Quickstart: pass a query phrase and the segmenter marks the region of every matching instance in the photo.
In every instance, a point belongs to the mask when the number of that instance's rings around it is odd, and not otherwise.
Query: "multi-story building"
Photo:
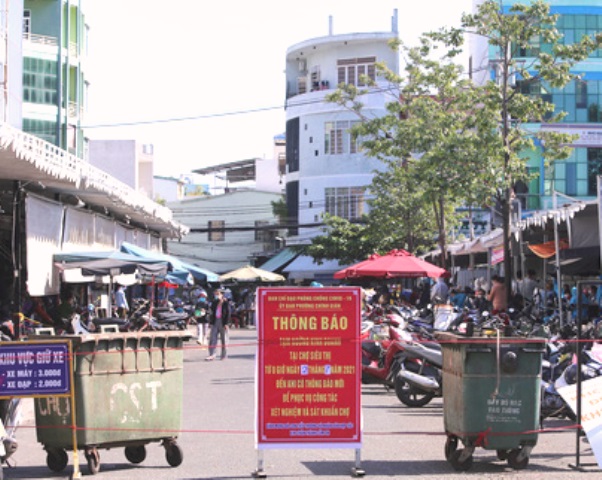
[[[22,69],[23,87],[23,130],[41,138],[58,147],[81,158],[85,157],[85,144],[83,131],[81,127],[85,104],[87,85],[85,75],[85,60],[87,49],[87,28],[82,7],[84,0],[24,0],[22,13],[23,49]],[[10,10],[17,6],[10,2]]]
[[[154,198],[154,152],[153,145],[138,142],[134,140],[90,140],[88,146],[89,163],[105,171],[134,189],[150,198]]]
[[[116,250],[125,241],[154,250],[162,250],[164,239],[172,237],[181,238],[189,229],[173,220],[171,211],[103,170],[92,165],[85,158],[84,138],[80,126],[85,87],[81,57],[85,50],[85,27],[81,10],[82,0],[0,0],[0,74],[2,81],[0,136],[0,307],[18,308],[26,293],[32,296],[56,295],[62,286],[58,270],[53,260],[55,254],[62,252]]]
[[[193,264],[200,264],[209,269],[218,273],[223,273],[248,264],[254,264],[258,259],[265,260],[266,252],[273,252],[283,232],[273,211],[272,203],[281,200],[282,195],[278,193],[246,189],[241,189],[222,194],[187,198],[178,202],[171,202],[167,204],[172,211],[176,220],[190,227],[190,233],[181,241],[168,241],[168,252]]]
[[[596,197],[596,177],[602,173],[602,50],[598,49],[585,61],[578,64],[572,69],[572,73],[581,74],[580,79],[571,81],[565,88],[554,88],[544,82],[527,85],[516,78],[516,88],[533,95],[540,95],[555,105],[555,113],[566,112],[566,117],[559,123],[527,124],[528,129],[556,130],[579,135],[573,146],[571,155],[567,160],[553,162],[548,168],[544,166],[542,151],[543,146],[539,145],[536,152],[531,153],[527,164],[530,172],[539,174],[528,186],[525,205],[528,210],[553,208],[554,192],[582,200],[590,200]],[[593,35],[602,31],[602,2],[598,0],[547,0],[551,13],[560,15],[556,28],[563,34],[563,42],[570,44],[576,42],[584,35]],[[473,79],[479,84],[496,77],[496,61],[498,53],[495,48],[488,46],[486,39],[474,37],[471,46],[471,60]],[[529,49],[517,52],[515,59],[529,65],[533,55],[551,50],[542,38],[533,38]],[[505,13],[515,3],[529,4],[531,0],[499,0]]]
[[[329,35],[310,39],[291,46],[286,52],[286,193],[289,221],[299,228],[291,228],[290,233],[297,236],[297,243],[303,243],[319,233],[319,227],[325,213],[353,220],[367,212],[368,187],[372,180],[374,171],[383,167],[381,162],[362,153],[349,133],[350,127],[359,120],[356,114],[341,106],[327,101],[325,97],[342,83],[365,87],[364,80],[366,75],[376,82],[362,98],[364,105],[363,113],[371,118],[386,114],[385,105],[395,97],[387,81],[377,74],[375,64],[382,61],[396,74],[399,70],[399,53],[389,47],[389,41],[398,37],[397,14],[395,10],[390,32],[355,33],[332,35],[332,22]]]
[[[20,40],[22,29],[21,25],[23,16],[23,0],[0,0],[0,30],[1,34],[0,55],[0,80],[2,87],[2,93],[0,97],[1,121],[20,129],[22,125],[22,107],[23,57],[22,44]]]

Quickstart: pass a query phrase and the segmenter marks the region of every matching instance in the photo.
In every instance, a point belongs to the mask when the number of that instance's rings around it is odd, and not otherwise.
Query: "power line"
[[[159,123],[165,123],[185,121],[190,121],[207,119],[224,117],[228,116],[241,115],[286,108],[286,105],[277,105],[279,106],[258,107],[258,108],[228,112],[222,112],[183,117],[174,117],[165,119],[145,120],[136,121],[94,125],[84,125],[80,128],[87,129],[116,127],[141,125]],[[296,102],[293,106],[304,106],[327,103],[322,97],[318,99],[308,100],[301,102]],[[389,91],[393,92],[396,88],[388,87],[374,88],[367,92],[368,95],[373,94],[378,94]]]
[[[263,107],[252,109],[228,112],[216,113],[201,115],[182,117],[176,117],[164,119],[144,120],[106,124],[90,125],[83,125],[82,128],[86,129],[103,128],[129,126],[164,123],[165,123],[200,120],[245,114],[256,113],[278,109],[282,109],[285,107],[281,105],[279,106]]]
[[[226,112],[221,112],[181,117],[162,118],[147,120],[140,120],[127,122],[111,123],[92,125],[83,125],[79,128],[85,129],[110,128],[144,125],[201,120],[224,117],[257,113],[274,110],[285,109],[286,105],[260,107],[251,109]],[[368,95],[379,94],[389,92],[394,95],[398,87],[390,86],[388,87],[380,87],[369,90],[366,94]],[[295,102],[294,107],[326,103],[322,97],[321,99],[309,100],[301,102]],[[30,130],[30,133],[37,134],[45,134],[52,135],[56,133],[54,127],[50,130],[45,129],[35,130]],[[477,73],[481,71],[488,70],[488,66],[473,69],[472,72],[465,72],[462,74],[467,75]]]

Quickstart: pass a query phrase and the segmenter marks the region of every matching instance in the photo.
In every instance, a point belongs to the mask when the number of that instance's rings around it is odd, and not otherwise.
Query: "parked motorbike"
[[[404,347],[404,343],[409,340],[408,334],[401,329],[391,324],[390,320],[386,319],[379,322],[375,322],[372,327],[365,332],[365,338],[361,341],[362,355],[362,375],[361,379],[363,384],[379,384],[383,385],[387,388],[394,388],[395,378],[401,367],[400,360]]]
[[[397,396],[402,403],[410,407],[421,407],[427,405],[433,398],[442,396],[442,354],[440,345],[435,342],[405,342],[399,360],[400,369],[394,380],[394,387]]]
[[[184,309],[179,312],[174,309],[172,305],[167,307],[161,307],[153,309],[152,314],[159,327],[155,329],[164,330],[186,330],[191,317],[190,313]]]
[[[550,377],[550,381],[542,381],[541,404],[540,422],[547,418],[567,418],[573,421],[577,421],[575,413],[566,403],[557,391],[563,387],[577,383],[578,373],[577,359],[575,355],[571,355],[571,362],[560,373],[557,378]],[[591,349],[587,349],[582,351],[581,379],[585,380],[597,377],[602,375],[602,346],[599,344],[595,344]]]

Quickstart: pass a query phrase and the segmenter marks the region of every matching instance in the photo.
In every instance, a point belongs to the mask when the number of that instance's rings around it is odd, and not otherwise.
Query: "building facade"
[[[82,124],[84,114],[87,85],[85,73],[88,28],[85,22],[83,8],[84,0],[24,0],[22,13],[23,51],[23,130],[39,137],[60,148],[81,158],[85,158],[85,142]]]
[[[52,257],[60,252],[115,250],[125,241],[152,250],[161,250],[165,238],[181,238],[189,229],[173,220],[171,211],[103,170],[90,164],[85,156],[84,140],[81,123],[85,93],[85,82],[83,78],[83,55],[85,51],[85,28],[80,0],[0,0],[0,37],[3,43],[0,53],[3,92],[1,96],[2,118],[0,125],[0,308],[14,308],[16,312],[27,293],[32,296],[56,295],[60,291],[61,281]]]
[[[397,14],[395,10],[390,32],[356,33],[333,35],[331,26],[329,35],[310,39],[291,46],[286,52],[286,195],[291,234],[297,236],[297,243],[304,243],[320,232],[319,228],[325,212],[352,220],[367,212],[368,187],[372,180],[374,170],[382,168],[381,162],[362,153],[349,133],[350,127],[360,120],[356,114],[341,106],[326,100],[326,96],[343,83],[364,87],[364,74],[376,82],[362,98],[364,105],[363,113],[371,117],[385,115],[385,105],[394,98],[395,93],[390,93],[388,82],[377,75],[375,63],[383,62],[395,73],[399,73],[399,53],[389,47],[389,41],[398,37]]]
[[[272,203],[282,199],[282,194],[253,190],[236,190],[225,194],[190,198],[177,202],[167,203],[177,221],[190,227],[190,233],[184,238],[178,241],[167,241],[168,252],[193,264],[199,264],[208,269],[221,274],[248,264],[255,264],[258,258],[265,259],[265,252],[272,252],[284,233],[279,225],[279,220],[273,213]]]
[[[88,156],[90,164],[103,170],[149,198],[154,198],[154,188],[153,184],[154,162],[153,145],[141,143],[134,140],[89,140],[88,149]]]
[[[535,152],[529,152],[528,168],[531,173],[538,173],[537,177],[527,187],[525,207],[529,210],[553,209],[555,192],[581,200],[596,199],[596,177],[602,173],[602,50],[598,49],[587,61],[579,63],[572,69],[572,73],[581,74],[581,78],[572,81],[562,89],[552,87],[544,82],[527,85],[516,77],[516,87],[524,93],[541,96],[555,105],[555,113],[566,112],[565,118],[559,123],[530,124],[525,126],[533,131],[544,130],[555,130],[578,135],[578,139],[572,146],[572,153],[567,160],[553,162],[549,167],[544,165],[541,144]],[[557,27],[563,37],[562,41],[571,44],[577,41],[584,35],[593,35],[602,31],[602,2],[598,0],[547,0],[551,13],[559,15]],[[473,38],[471,48],[472,77],[479,84],[496,79],[496,61],[498,53],[495,48],[488,46],[484,38]],[[542,38],[533,38],[530,48],[516,53],[514,58],[528,66],[536,53],[552,51]],[[531,0],[501,0],[500,4],[506,13],[515,2],[529,4]]]
[[[7,123],[21,129],[22,124],[23,76],[23,46],[20,40],[22,34],[23,0],[0,0],[0,28],[2,43],[0,47],[0,80],[4,91],[0,97],[0,106],[2,114],[2,122]]]

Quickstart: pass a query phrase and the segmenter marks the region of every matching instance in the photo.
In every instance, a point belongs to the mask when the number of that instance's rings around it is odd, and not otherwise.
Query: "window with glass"
[[[602,174],[602,148],[588,148],[587,151],[588,179],[588,196],[597,196],[597,177]]]
[[[334,187],[325,189],[325,212],[329,214],[349,220],[359,219],[364,214],[364,205],[365,187]]]
[[[541,97],[546,101],[553,103],[555,107],[554,115],[565,111],[566,115],[562,121],[564,123],[598,123],[602,121],[602,114],[600,106],[602,105],[602,81],[589,79],[585,73],[584,78],[571,81],[563,88],[551,88],[544,82],[532,82],[518,81],[517,86],[521,93]]]
[[[208,241],[225,241],[225,221],[221,220],[209,220],[208,223]]]
[[[597,33],[602,30],[602,15],[585,15],[587,14],[572,15],[564,14],[560,16],[556,25],[558,29],[563,36],[561,42],[568,45],[579,41],[584,35],[593,36]],[[590,56],[598,58],[602,58],[602,49],[598,49]]]
[[[580,41],[583,36],[587,35],[592,37],[597,33],[602,30],[602,15],[587,15],[583,14],[577,15],[562,14],[559,17],[556,27],[562,36],[559,42],[566,45],[570,45]],[[528,47],[518,49],[518,55],[525,57],[532,57],[536,56],[540,53],[552,53],[552,45],[545,42],[541,36],[537,35],[530,39]],[[602,58],[602,49],[598,49],[592,53],[591,57]]]
[[[31,10],[25,9],[23,12],[23,33],[26,38],[31,32]]]
[[[23,131],[30,134],[34,135],[52,144],[56,144],[56,135],[57,133],[56,122],[33,119],[23,118]]]
[[[376,61],[376,57],[364,57],[358,58],[342,59],[337,61],[337,84],[346,84],[358,86],[366,86],[365,76],[369,77],[373,82],[376,77],[376,70],[375,65]]]
[[[23,101],[32,103],[57,105],[57,75],[56,62],[37,58],[25,57],[23,61]]]
[[[255,242],[265,242],[268,237],[269,239],[269,235],[266,235],[267,233],[266,227],[269,225],[268,221],[260,220],[256,220],[255,223]]]
[[[325,135],[324,150],[325,154],[333,155],[350,154],[358,153],[358,138],[354,139],[350,132],[350,128],[359,121],[336,121],[334,122],[325,122]]]

